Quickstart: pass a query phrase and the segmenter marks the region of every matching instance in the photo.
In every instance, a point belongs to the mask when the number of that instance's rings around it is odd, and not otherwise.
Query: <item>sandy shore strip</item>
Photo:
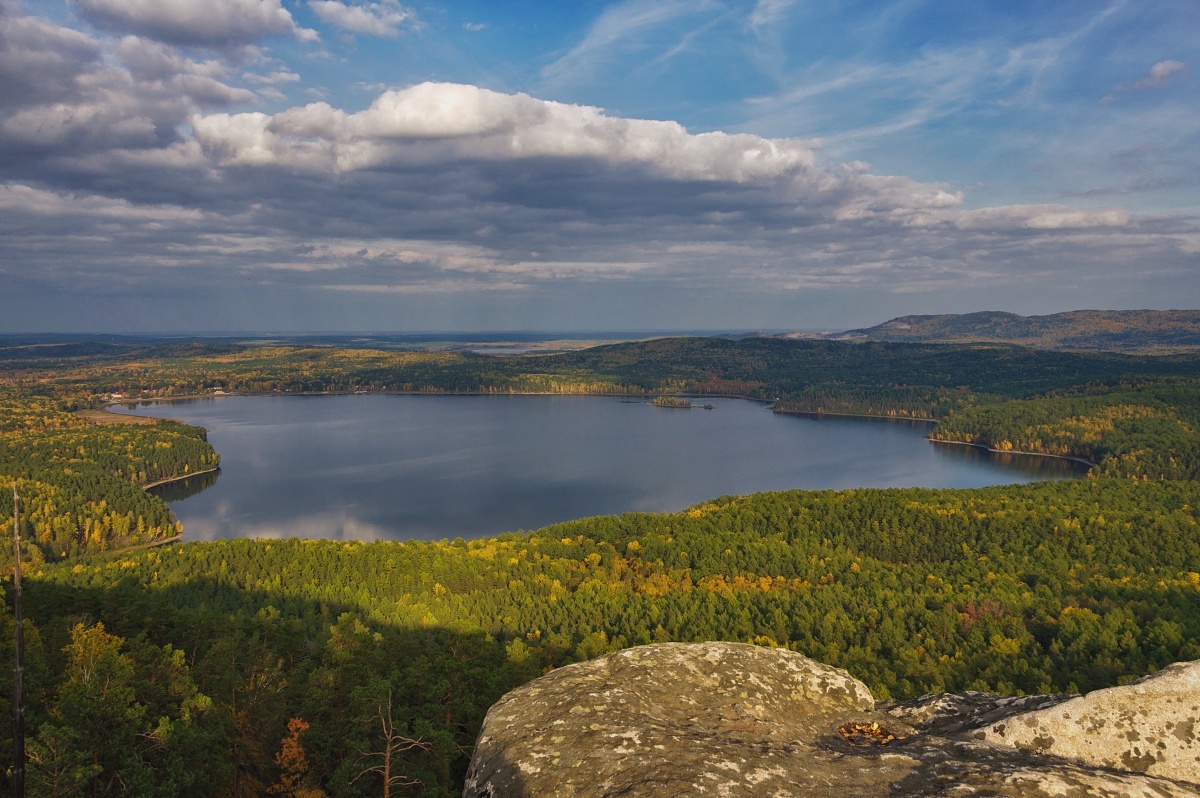
[[[216,472],[220,470],[219,466],[200,471],[183,474],[166,478],[145,484],[140,487],[146,489],[174,482],[185,480],[192,477]]]
[[[184,423],[181,419],[146,417],[113,412],[105,407],[97,409],[87,409],[74,411],[74,414],[94,424],[104,425],[121,424],[135,424],[148,425],[155,424],[161,421],[173,421],[179,423]]]

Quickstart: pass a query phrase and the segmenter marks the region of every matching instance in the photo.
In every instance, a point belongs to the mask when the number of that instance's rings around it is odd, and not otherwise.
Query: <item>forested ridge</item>
[[[991,311],[973,313],[898,317],[870,328],[851,331],[878,340],[938,342],[973,341],[995,341],[1045,348],[1139,352],[1183,351],[1200,347],[1200,311],[1192,310],[1079,310],[1040,316],[1023,316],[1011,313]]]
[[[0,520],[11,530],[13,477],[22,493],[27,625],[31,795],[380,795],[382,762],[414,783],[391,794],[457,795],[483,713],[506,690],[560,665],[650,641],[724,639],[785,646],[851,671],[881,698],[973,689],[1018,693],[1088,690],[1132,680],[1174,661],[1200,658],[1200,482],[1196,481],[1197,368],[1190,359],[1037,352],[1017,347],[668,339],[556,355],[501,358],[458,354],[178,345],[113,354],[60,347],[31,359],[10,358],[12,379],[0,389]],[[779,409],[937,418],[934,438],[1082,457],[1097,463],[1089,479],[969,490],[798,491],[714,499],[677,514],[591,518],[484,540],[431,542],[231,541],[132,547],[175,534],[167,505],[138,486],[157,479],[208,470],[219,462],[200,429],[178,424],[92,426],[70,411],[111,398],[196,393],[214,390],[267,392],[354,390],[619,392],[670,396],[724,393],[774,399]],[[11,662],[12,622],[5,607],[0,647]],[[0,709],[6,711],[11,670],[0,671]],[[4,725],[0,750],[11,751]]]

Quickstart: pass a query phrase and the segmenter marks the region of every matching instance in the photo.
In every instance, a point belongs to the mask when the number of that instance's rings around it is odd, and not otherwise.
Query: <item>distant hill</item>
[[[846,331],[839,338],[918,342],[1001,342],[1048,349],[1136,352],[1156,352],[1200,349],[1200,310],[1125,310],[1117,311],[1079,310],[1042,316],[1025,316],[999,311],[988,311],[966,314],[924,315],[902,316],[869,328]]]

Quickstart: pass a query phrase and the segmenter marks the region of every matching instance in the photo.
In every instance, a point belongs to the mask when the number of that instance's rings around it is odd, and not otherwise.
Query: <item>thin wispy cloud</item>
[[[808,128],[820,126],[825,132],[820,139],[827,145],[847,150],[859,144],[918,126],[951,114],[972,103],[997,81],[1009,81],[998,69],[1006,55],[996,50],[970,47],[951,50],[928,50],[907,61],[889,64],[871,63],[849,65],[826,78],[805,80],[775,96],[753,98],[747,102],[755,118],[776,127],[786,126],[790,118],[802,116]],[[870,123],[846,127],[838,121],[848,107],[847,97],[856,105],[874,103],[894,110],[885,115],[872,111]],[[864,115],[856,115],[855,121],[860,122]]]
[[[1045,74],[1054,70],[1072,49],[1082,46],[1089,37],[1128,4],[1115,1],[1066,31],[1014,43],[992,34],[958,47],[929,45],[890,57],[877,54],[871,61],[856,57],[847,61],[819,63],[781,78],[785,82],[774,95],[756,97],[750,101],[760,117],[814,116],[813,100],[820,100],[815,116],[824,116],[830,127],[823,137],[827,141],[855,142],[900,131],[956,112],[965,106],[992,98],[1002,101],[1009,98],[1027,101]],[[845,110],[872,104],[869,114],[878,118],[869,124],[840,130],[834,116],[846,116]],[[913,4],[899,3],[888,11],[893,19]],[[878,119],[881,110],[896,108],[891,119]],[[872,41],[880,28],[866,37]]]
[[[591,26],[583,40],[541,70],[541,77],[544,85],[554,86],[591,76],[591,71],[602,60],[619,56],[621,48],[638,45],[645,34],[673,24],[686,17],[691,17],[714,10],[717,6],[710,0],[691,2],[684,0],[626,0],[602,13]],[[662,53],[655,53],[651,58],[656,57]],[[677,36],[673,48],[681,36]]]
[[[1132,85],[1135,90],[1143,90],[1165,86],[1173,76],[1185,70],[1187,66],[1184,62],[1172,60],[1164,60],[1151,67],[1145,76]]]
[[[296,82],[300,80],[300,75],[287,69],[280,69],[267,74],[261,74],[248,72],[243,74],[243,79],[252,84],[265,85],[272,85]]]
[[[748,18],[749,25],[756,30],[768,28],[779,23],[785,16],[791,7],[796,4],[796,0],[757,0]]]
[[[1164,60],[1153,65],[1142,77],[1135,81],[1121,84],[1113,88],[1111,92],[1103,97],[1100,102],[1106,105],[1115,102],[1120,94],[1128,92],[1140,92],[1145,90],[1162,88],[1170,84],[1176,76],[1185,71],[1188,65],[1184,62],[1175,60]]]

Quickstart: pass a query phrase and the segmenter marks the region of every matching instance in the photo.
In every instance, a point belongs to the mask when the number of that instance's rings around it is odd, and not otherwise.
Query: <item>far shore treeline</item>
[[[650,641],[721,639],[785,646],[849,670],[882,698],[974,689],[1014,693],[1081,691],[1130,681],[1174,661],[1200,658],[1200,433],[1200,357],[1042,351],[1007,345],[685,338],[621,344],[557,355],[512,356],[178,343],[62,344],[0,348],[0,520],[11,535],[13,479],[21,494],[26,617],[30,795],[378,795],[387,733],[422,744],[390,751],[392,770],[420,782],[391,794],[457,795],[483,713],[502,693],[550,668]],[[202,429],[176,423],[95,426],[73,411],[117,401],[217,393],[375,392],[596,393],[675,397],[731,394],[770,401],[777,410],[931,419],[934,439],[1081,458],[1094,464],[1087,479],[970,490],[897,489],[775,493],[719,498],[671,515],[634,514],[579,520],[532,532],[466,542],[225,541],[141,547],[179,534],[167,505],[140,486],[220,465]],[[6,606],[0,648],[11,663],[14,627]],[[0,669],[0,710],[10,712],[11,669]],[[11,726],[0,726],[0,757],[11,756]]]

